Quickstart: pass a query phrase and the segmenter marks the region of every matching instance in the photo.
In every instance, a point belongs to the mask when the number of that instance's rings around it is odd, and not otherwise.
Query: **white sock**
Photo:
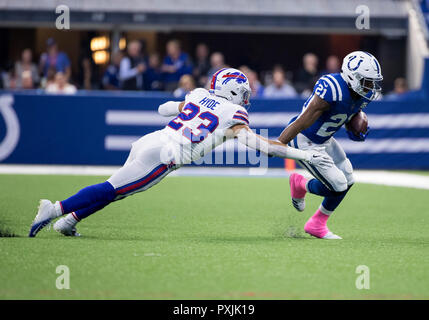
[[[69,214],[65,217],[65,218],[67,222],[71,225],[73,225],[73,226],[77,224],[77,222],[80,222],[77,220],[76,219],[72,213],[71,213]]]
[[[56,201],[54,205],[55,210],[57,218],[58,217],[60,216],[63,215],[62,209],[59,201]]]
[[[319,206],[319,210],[324,214],[329,216],[334,212],[329,210],[328,210],[325,208],[324,208],[322,204]]]

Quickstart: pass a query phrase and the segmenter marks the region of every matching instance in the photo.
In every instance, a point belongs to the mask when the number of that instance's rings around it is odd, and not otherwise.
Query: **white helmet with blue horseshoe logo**
[[[219,70],[213,75],[210,86],[210,92],[216,95],[224,98],[235,104],[245,107],[249,107],[249,100],[251,91],[248,79],[245,74],[238,70],[233,68],[224,68]]]
[[[381,88],[380,84],[383,78],[380,65],[376,58],[368,52],[360,51],[354,51],[346,56],[343,61],[341,72],[342,77],[353,91],[369,100],[373,100],[377,99],[381,92]]]

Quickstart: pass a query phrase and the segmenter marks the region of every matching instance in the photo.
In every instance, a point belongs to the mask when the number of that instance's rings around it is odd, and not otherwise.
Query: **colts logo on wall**
[[[20,134],[20,127],[19,123],[18,118],[13,107],[14,99],[12,95],[0,95],[0,113],[3,121],[0,120],[0,161],[6,159],[15,149],[18,143]],[[2,128],[4,124],[4,129]]]

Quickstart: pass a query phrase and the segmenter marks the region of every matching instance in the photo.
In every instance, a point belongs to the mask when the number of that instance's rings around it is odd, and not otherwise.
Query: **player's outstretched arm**
[[[310,102],[304,112],[302,112],[298,118],[282,132],[278,139],[281,143],[287,144],[293,139],[295,138],[297,134],[311,126],[322,114],[322,113],[330,108],[329,103],[328,103],[317,95],[315,94]]]
[[[230,128],[229,135],[238,139],[239,142],[255,150],[261,151],[269,156],[272,156],[297,160],[304,161],[314,165],[318,165],[327,167],[331,167],[333,163],[332,159],[327,155],[321,153],[316,150],[305,151],[292,148],[280,142],[268,139],[254,133],[248,126],[242,124],[238,124]]]
[[[182,110],[185,102],[184,101],[180,102],[174,101],[169,101],[165,103],[160,105],[158,109],[159,114],[165,117],[177,116]]]

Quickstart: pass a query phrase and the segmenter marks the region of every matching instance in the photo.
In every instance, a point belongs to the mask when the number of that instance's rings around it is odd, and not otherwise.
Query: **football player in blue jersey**
[[[300,165],[310,172],[315,179],[307,180],[301,175],[295,173],[290,176],[290,183],[292,202],[297,211],[303,211],[305,207],[305,196],[307,192],[324,197],[323,201],[316,213],[308,220],[304,227],[304,231],[317,238],[332,239],[342,239],[330,231],[327,226],[327,221],[329,217],[341,202],[354,182],[352,165],[341,146],[332,136],[356,114],[370,102],[376,99],[380,95],[381,89],[380,84],[383,78],[380,65],[376,58],[368,52],[356,51],[347,55],[343,61],[341,72],[322,76],[316,83],[312,93],[305,103],[301,113],[290,121],[288,127],[280,134],[279,141],[295,148],[303,150],[310,150],[316,148],[324,148],[324,153],[330,156],[333,160],[335,165],[327,169],[299,161]],[[356,141],[364,141],[368,133],[368,130],[358,136],[347,130],[349,138]]]

